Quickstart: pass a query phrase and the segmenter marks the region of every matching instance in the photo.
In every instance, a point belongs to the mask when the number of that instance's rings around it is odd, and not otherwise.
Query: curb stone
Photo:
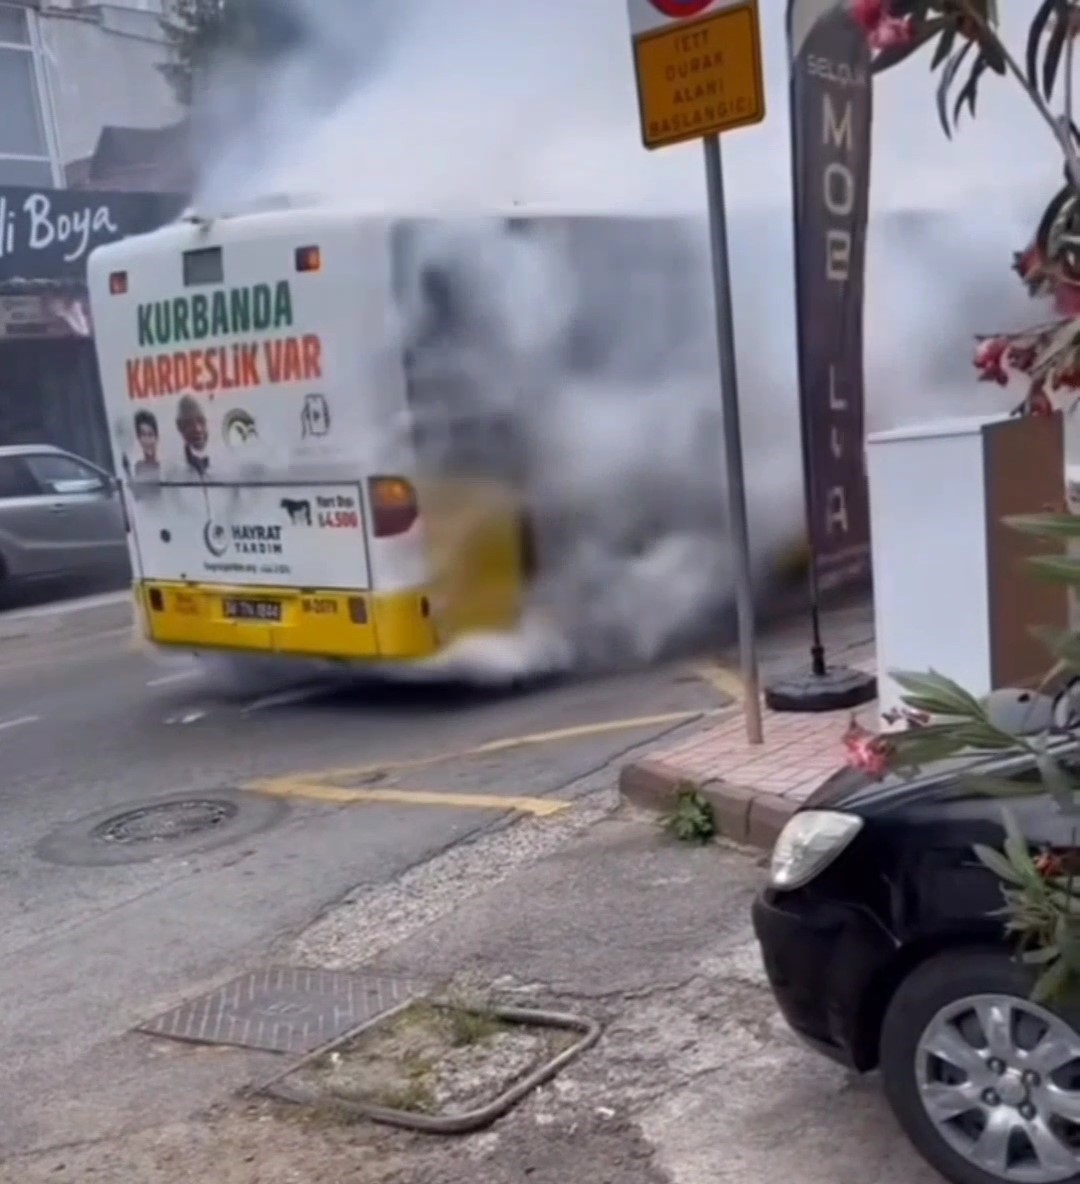
[[[657,759],[645,759],[622,766],[619,777],[619,791],[624,801],[637,808],[660,814],[667,813],[673,808],[680,792],[687,789],[694,791],[711,806],[720,835],[737,843],[766,850],[771,849],[785,823],[798,808],[797,802],[718,779],[700,780],[687,776],[676,766]]]

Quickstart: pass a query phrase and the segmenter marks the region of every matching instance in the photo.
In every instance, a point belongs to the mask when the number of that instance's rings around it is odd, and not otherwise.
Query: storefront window
[[[26,9],[0,2],[0,113],[0,184],[50,185],[53,177],[42,113],[35,59]]]
[[[29,46],[30,41],[26,10],[24,8],[6,4],[0,4],[0,43]]]
[[[0,156],[0,186],[17,186],[31,188],[51,188],[53,184],[53,174],[51,164],[46,160],[7,158]]]

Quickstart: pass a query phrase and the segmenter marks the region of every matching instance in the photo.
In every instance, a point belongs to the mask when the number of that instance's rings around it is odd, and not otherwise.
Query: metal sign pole
[[[745,694],[744,709],[747,738],[751,744],[761,744],[763,740],[762,718],[756,645],[747,505],[742,449],[740,417],[722,155],[719,137],[714,134],[703,138],[708,200],[717,339],[725,445],[730,526],[735,560],[735,581],[741,675]]]

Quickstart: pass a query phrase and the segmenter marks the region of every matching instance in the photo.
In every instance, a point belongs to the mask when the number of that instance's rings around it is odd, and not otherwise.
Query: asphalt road
[[[258,1068],[257,1058],[217,1057],[211,1052],[175,1060],[159,1045],[126,1037],[138,1023],[272,955],[274,947],[358,887],[380,885],[545,798],[572,798],[579,779],[617,768],[622,756],[722,703],[717,689],[680,667],[512,694],[371,684],[298,698],[267,693],[265,686],[231,687],[192,664],[165,664],[135,649],[125,630],[78,636],[59,631],[0,643],[0,1080],[0,1157],[106,1137],[169,1118],[243,1081]],[[185,842],[116,842],[150,824],[144,816],[128,819],[128,831],[107,830],[110,818],[166,798],[214,799],[239,807],[236,818]],[[388,793],[390,800],[341,803],[312,792],[312,783]],[[493,803],[410,804],[408,793],[486,795]],[[457,753],[493,741],[531,739],[473,757]],[[244,786],[274,778],[277,796],[249,793]],[[89,835],[99,825],[113,840]]]

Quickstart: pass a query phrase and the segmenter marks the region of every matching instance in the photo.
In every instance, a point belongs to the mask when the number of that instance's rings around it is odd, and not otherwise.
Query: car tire
[[[932,957],[912,971],[895,992],[882,1026],[880,1066],[886,1097],[900,1125],[919,1153],[952,1184],[1080,1184],[1080,1123],[1057,1129],[1060,1112],[1051,1089],[1065,1087],[1080,1119],[1080,1039],[1075,1020],[1030,1002],[1032,977],[1026,967],[1002,950],[978,948],[953,950]],[[1061,1039],[1063,1032],[1077,1054],[1077,1061],[1042,1078],[1022,1076],[1033,1073],[1034,1057],[1050,1036]],[[994,1048],[1015,1051],[1002,1073],[987,1047],[976,1047],[987,1038],[979,1013],[1000,1023]],[[1032,1164],[1035,1147],[1026,1132],[1038,1128],[1043,1155]],[[947,1050],[951,1059],[935,1056],[932,1048]],[[1050,1142],[1040,1138],[1043,1125],[1052,1133]],[[1011,1131],[1002,1149],[1001,1130]],[[1046,1024],[1047,1037],[1037,1035]],[[962,1061],[970,1072],[953,1063]]]

